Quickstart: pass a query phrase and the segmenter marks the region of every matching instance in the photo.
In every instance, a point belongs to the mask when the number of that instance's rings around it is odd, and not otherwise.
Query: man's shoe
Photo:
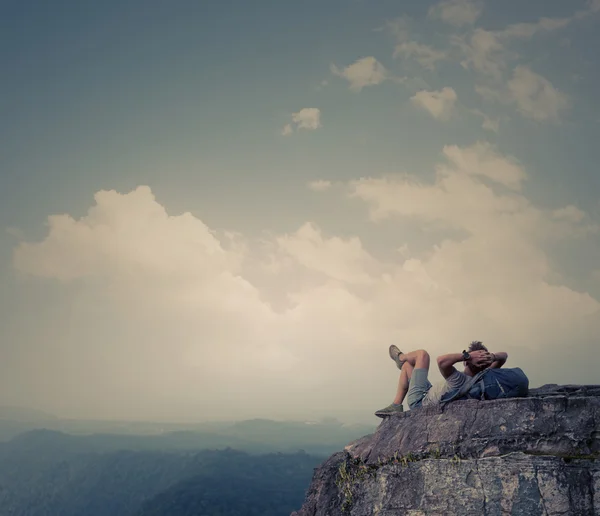
[[[376,412],[375,413],[376,416],[382,418],[394,415],[395,414],[399,414],[403,412],[403,407],[400,403],[400,406],[393,403],[387,407]]]
[[[398,368],[401,369],[405,361],[403,361],[399,359],[399,355],[402,353],[397,346],[393,345],[392,344],[389,348],[389,354],[391,358],[395,361]]]

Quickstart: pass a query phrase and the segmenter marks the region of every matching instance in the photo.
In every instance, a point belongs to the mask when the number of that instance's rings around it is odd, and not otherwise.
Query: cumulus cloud
[[[458,34],[451,37],[451,43],[458,48],[462,55],[461,64],[464,68],[473,70],[486,80],[492,82],[493,88],[488,85],[484,88],[491,90],[495,89],[499,84],[504,82],[504,75],[510,64],[518,60],[519,54],[512,49],[513,42],[527,41],[541,35],[548,34],[563,29],[580,20],[597,14],[600,10],[597,6],[597,0],[589,1],[585,8],[574,13],[570,16],[558,18],[543,17],[534,22],[515,23],[499,30],[487,30],[479,28],[465,34]],[[442,2],[430,10],[430,13],[442,13],[441,6],[447,2]],[[465,2],[457,1],[450,1],[448,5],[460,4]]]
[[[529,67],[520,65],[513,70],[511,78],[504,84],[498,84],[490,86],[482,85],[475,85],[475,91],[486,100],[492,102],[497,102],[507,105],[514,105],[522,116],[541,122],[559,122],[563,114],[570,108],[570,101],[567,95],[554,87],[548,79],[532,71]]]
[[[486,77],[496,81],[500,80],[509,62],[519,55],[509,49],[512,41],[529,40],[541,33],[548,33],[565,27],[573,21],[573,17],[568,18],[542,18],[536,22],[530,23],[519,23],[510,25],[501,30],[492,31],[479,28],[466,35],[456,35],[451,38],[452,43],[460,49],[463,55],[461,64],[464,68],[472,69]]]
[[[44,242],[36,244],[23,243],[16,249],[14,258],[17,268],[35,275],[67,281],[89,276],[108,277],[121,274],[128,275],[136,271],[122,268],[123,263],[138,264],[141,270],[158,275],[211,275],[223,272],[235,273],[239,270],[240,256],[226,251],[210,229],[198,219],[188,213],[172,218],[167,215],[165,208],[155,201],[153,194],[148,187],[140,187],[125,196],[112,191],[99,191],[94,197],[96,203],[82,219],[77,220],[67,215],[53,215],[48,218],[49,235]],[[76,251],[66,262],[62,253],[69,247]],[[154,238],[153,232],[161,232],[161,239]],[[188,241],[184,235],[194,235],[193,241]],[[198,260],[202,262],[202,268],[197,267]],[[35,259],[43,256],[43,260]]]
[[[558,121],[562,112],[568,108],[569,104],[567,96],[558,90],[545,78],[532,71],[528,66],[520,65],[515,66],[520,56],[513,48],[513,42],[527,41],[544,34],[549,34],[565,28],[582,19],[596,14],[599,10],[593,0],[582,10],[577,11],[570,16],[558,18],[543,17],[534,22],[515,23],[498,30],[487,30],[478,28],[465,34],[451,36],[451,42],[459,51],[462,56],[461,65],[466,69],[473,70],[477,75],[476,91],[486,99],[501,102],[507,104],[514,103],[522,116],[539,121]],[[492,130],[493,126],[484,120],[485,128]]]
[[[398,42],[408,41],[410,39],[412,20],[408,15],[402,15],[391,20],[387,20],[384,25],[373,30],[378,32],[385,31],[387,32]]]
[[[345,79],[350,83],[350,89],[357,92],[361,91],[364,87],[376,85],[380,84],[389,78],[389,73],[383,65],[373,57],[370,56],[359,59],[352,64],[342,69],[334,65],[331,65],[331,71],[332,73]]]
[[[475,23],[483,11],[484,6],[482,1],[478,0],[444,0],[429,8],[428,14],[430,17],[440,19],[446,23],[459,27],[466,25],[471,25]]]
[[[278,247],[292,257],[301,265],[312,271],[322,273],[325,278],[342,281],[349,284],[360,283],[371,283],[377,280],[373,273],[382,267],[369,255],[363,247],[361,241],[356,237],[345,239],[334,236],[326,239],[318,227],[306,222],[295,234],[282,236],[277,239]]]
[[[483,117],[482,128],[490,131],[497,132],[499,131],[499,120],[497,119],[492,119],[485,115]]]
[[[330,189],[332,185],[331,181],[325,180],[316,180],[308,183],[309,190],[310,189],[314,191],[321,192]]]
[[[415,177],[403,175],[392,175],[382,178],[365,178],[351,183],[351,195],[368,203],[373,221],[398,218],[408,218],[432,227],[446,227],[459,231],[460,237],[444,239],[422,263],[433,283],[439,290],[456,294],[460,291],[473,293],[486,291],[505,299],[500,304],[490,299],[489,312],[484,317],[498,317],[500,312],[512,311],[520,304],[522,310],[537,309],[548,310],[538,323],[546,317],[551,318],[553,311],[563,302],[582,310],[576,317],[579,321],[573,328],[591,321],[598,325],[600,303],[587,294],[577,294],[549,281],[552,271],[543,243],[559,234],[566,238],[571,232],[576,233],[581,221],[577,212],[569,208],[561,222],[568,222],[566,227],[556,223],[551,214],[535,206],[521,193],[521,183],[526,177],[524,170],[514,159],[500,155],[487,144],[480,143],[466,148],[450,146],[443,149],[448,162],[438,164],[435,183],[430,184],[422,183]],[[524,322],[522,317],[514,313],[509,317],[511,329],[505,328],[510,333]],[[539,339],[545,328],[529,328],[531,341]],[[508,298],[514,296],[515,305],[508,309]],[[512,191],[505,192],[497,188],[508,186]],[[553,300],[538,297],[549,294]],[[504,342],[519,338],[515,334]]]
[[[398,373],[385,351],[393,341],[404,349],[427,347],[433,355],[463,348],[470,339],[482,339],[494,349],[509,351],[511,365],[522,365],[534,382],[593,381],[598,371],[586,351],[594,349],[600,329],[600,303],[586,292],[577,291],[562,282],[544,248],[547,240],[565,239],[565,245],[576,246],[578,230],[585,221],[574,206],[548,212],[525,197],[522,186],[527,177],[523,165],[483,141],[467,147],[445,146],[432,183],[404,174],[366,177],[343,184],[350,198],[368,208],[376,232],[380,221],[414,224],[434,241],[428,245],[400,230],[388,241],[390,253],[373,252],[356,234],[333,233],[310,221],[281,234],[264,233],[259,239],[210,227],[195,215],[170,213],[145,186],[124,194],[101,190],[85,216],[58,215],[47,218],[47,233],[38,240],[21,242],[14,251],[14,267],[29,283],[32,298],[51,290],[52,303],[30,303],[28,337],[16,356],[0,362],[0,386],[13,392],[27,390],[39,405],[78,416],[188,419],[264,417],[315,417],[335,413],[343,418],[372,419],[372,412],[393,395]],[[570,347],[570,369],[555,357],[566,341]]]
[[[444,120],[448,120],[454,111],[457,95],[453,88],[445,87],[439,91],[427,91],[425,90],[417,92],[411,99],[412,103],[419,107],[424,109],[430,113],[433,118]]]
[[[464,56],[460,64],[466,69],[472,69],[479,73],[496,80],[501,79],[503,71],[506,65],[507,56],[504,45],[497,33],[478,28],[467,36],[454,36],[451,40],[454,45],[458,46]]]
[[[585,214],[582,210],[572,205],[570,205],[563,208],[557,209],[552,212],[553,217],[559,220],[563,220],[575,223],[581,222],[585,218]]]
[[[316,130],[322,127],[321,120],[321,111],[317,108],[304,108],[297,112],[292,114],[292,123],[286,124],[282,131],[282,135],[287,136],[291,135],[294,131],[294,129]]]
[[[563,93],[556,89],[547,79],[536,73],[526,66],[517,66],[514,71],[512,79],[508,83],[508,89],[520,112],[524,116],[539,121],[557,121],[564,110],[568,108],[569,104],[568,97]]]
[[[486,142],[478,142],[473,145],[468,147],[459,147],[455,145],[444,146],[443,153],[448,160],[455,168],[463,173],[468,175],[485,177],[498,184],[517,191],[520,190],[523,182],[527,176],[522,166],[514,157],[505,155],[500,155],[492,145]]]
[[[549,32],[566,27],[573,20],[571,17],[561,18],[546,18],[544,17],[533,23],[518,23],[510,25],[501,31],[497,32],[498,37],[505,40],[513,39],[531,39],[536,35],[543,32]]]
[[[483,120],[482,124],[482,128],[496,133],[499,131],[500,123],[499,119],[492,118],[482,111],[474,108],[471,112],[476,115],[482,118]]]
[[[436,63],[446,58],[446,54],[427,45],[421,44],[414,41],[399,43],[395,49],[393,56],[395,58],[400,57],[404,59],[413,59],[419,63],[423,67],[432,71],[435,67]]]

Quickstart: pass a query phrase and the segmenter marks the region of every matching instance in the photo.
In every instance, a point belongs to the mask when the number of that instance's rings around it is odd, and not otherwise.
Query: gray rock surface
[[[467,400],[410,411],[384,419],[376,432],[349,444],[344,451],[334,454],[316,470],[303,507],[291,516],[380,515],[423,515],[600,516],[600,386],[547,385],[533,390],[527,398],[486,401]]]

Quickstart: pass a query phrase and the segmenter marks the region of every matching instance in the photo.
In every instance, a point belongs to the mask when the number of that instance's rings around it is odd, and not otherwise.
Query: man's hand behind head
[[[485,350],[478,350],[470,352],[470,358],[467,362],[467,364],[471,365],[478,369],[483,369],[491,365],[493,361],[492,354]]]

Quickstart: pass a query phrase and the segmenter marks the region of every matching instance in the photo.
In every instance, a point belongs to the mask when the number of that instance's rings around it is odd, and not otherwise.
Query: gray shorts
[[[422,368],[415,368],[412,373],[407,394],[407,402],[410,409],[416,408],[421,406],[423,400],[432,386],[428,379],[428,369]]]

